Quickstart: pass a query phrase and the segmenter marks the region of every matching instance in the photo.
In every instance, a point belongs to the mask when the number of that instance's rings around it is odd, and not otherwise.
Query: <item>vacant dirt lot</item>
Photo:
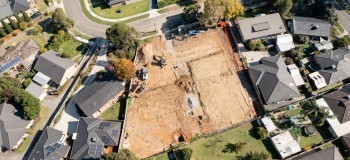
[[[148,54],[152,54],[153,58],[152,63],[146,65],[149,72],[148,79],[142,82],[146,84],[146,88],[143,92],[136,94],[131,106],[128,111],[128,116],[126,124],[126,131],[127,135],[124,139],[124,147],[128,147],[138,156],[144,158],[166,150],[172,144],[189,140],[198,134],[209,133],[224,129],[238,123],[245,121],[254,117],[255,113],[248,95],[243,88],[234,68],[230,54],[224,46],[227,46],[223,32],[218,31],[209,31],[193,37],[191,37],[184,41],[167,41],[157,38],[151,43],[153,47],[148,47],[144,57],[149,57]],[[158,60],[162,57],[167,60],[167,65],[161,69]],[[140,58],[137,62],[137,68],[142,68],[147,60]]]

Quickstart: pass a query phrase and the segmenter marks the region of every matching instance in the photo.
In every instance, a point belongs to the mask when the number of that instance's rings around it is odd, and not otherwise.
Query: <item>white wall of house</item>
[[[95,113],[91,116],[95,118],[96,117],[97,117],[104,112],[109,108],[116,103],[117,103],[117,102],[119,98],[123,93],[122,91],[121,93],[120,93],[108,102]]]
[[[78,67],[77,63],[76,65],[74,65],[67,69],[62,79],[61,80],[60,84],[58,85],[63,86],[71,77],[72,79],[72,77],[76,72],[78,68]]]

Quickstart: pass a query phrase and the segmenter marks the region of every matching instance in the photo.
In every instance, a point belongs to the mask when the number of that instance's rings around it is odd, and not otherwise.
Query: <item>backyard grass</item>
[[[67,57],[72,59],[73,58],[78,55],[81,51],[83,47],[83,43],[74,39],[73,39],[71,40],[70,40],[62,44],[59,51],[61,52],[59,53],[65,53]]]
[[[265,142],[261,140],[255,138],[253,131],[253,123],[248,123],[243,125],[236,128],[232,129],[211,137],[207,138],[200,139],[186,146],[187,147],[193,149],[193,156],[196,159],[212,159],[221,160],[234,159],[240,156],[243,156],[250,151],[255,152],[259,151],[267,152],[276,150],[272,148],[272,144],[269,145],[269,140],[264,140]],[[225,146],[229,143],[234,144],[238,142],[242,142],[246,143],[243,150],[237,153],[223,153],[222,150],[226,148]],[[265,149],[269,146],[269,150]]]
[[[303,110],[301,109],[303,108],[299,107],[297,108],[296,108],[292,110],[290,110],[286,112],[286,116],[290,117],[294,117],[302,113],[299,113]]]
[[[158,155],[154,157],[145,159],[146,160],[170,160],[167,153],[163,153],[163,154]]]
[[[18,44],[19,42],[26,41],[32,39],[36,42],[39,47],[43,47],[45,46],[47,42],[44,34],[42,33],[40,33],[36,35],[32,35],[20,34],[18,36],[14,37],[9,41],[4,43],[3,45],[5,46],[9,46],[13,44],[14,43]],[[48,35],[48,39],[49,39],[51,35]]]
[[[341,86],[344,85],[344,82],[342,81],[339,82],[327,85],[326,87],[316,90],[315,93],[319,94],[320,93],[326,92],[327,91]]]
[[[314,136],[306,136],[302,133],[302,135],[300,137],[299,142],[298,142],[301,148],[305,148],[306,146],[310,146],[315,145],[323,141],[323,139],[319,132],[317,131]],[[301,131],[303,132],[305,131]]]
[[[110,8],[106,3],[100,3],[103,1],[97,0],[89,0],[89,2],[92,6],[91,8],[94,13],[102,17],[115,19],[122,18],[145,12],[147,12],[149,9],[149,0],[142,0],[138,2],[126,5],[124,5],[114,6]],[[116,12],[120,10],[121,11],[120,13]],[[96,3],[94,4],[91,3]]]
[[[126,100],[124,99],[122,99],[112,106],[102,114],[99,117],[103,119],[104,120],[123,120],[124,118],[126,104]]]

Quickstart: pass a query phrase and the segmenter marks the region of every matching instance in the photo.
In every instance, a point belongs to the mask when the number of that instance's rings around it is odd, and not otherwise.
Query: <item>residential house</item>
[[[344,158],[339,151],[339,150],[336,146],[332,146],[330,147],[325,149],[319,150],[313,150],[311,151],[296,157],[291,160],[344,160]]]
[[[22,118],[23,114],[20,107],[10,103],[6,102],[5,102],[1,104],[0,105],[0,145],[1,149],[4,148],[8,150],[10,150],[18,148],[20,144],[21,144],[25,137],[29,136],[26,132],[33,123],[33,120],[26,120]]]
[[[44,131],[42,133],[34,148],[31,152],[29,157],[28,160],[58,160],[67,158],[68,152],[70,148],[70,146],[65,143],[66,137],[61,131],[55,129],[50,127],[46,127]]]
[[[276,48],[278,52],[285,52],[290,50],[294,48],[295,48],[292,35],[290,34],[284,34],[282,35],[277,35],[276,44]]]
[[[295,36],[296,35],[304,35],[309,36],[311,40],[321,41],[321,38],[327,40],[329,39],[331,32],[331,24],[327,21],[322,20],[314,18],[306,17],[299,17],[295,16],[293,19],[293,25],[292,30]]]
[[[271,137],[271,142],[272,140],[273,145],[281,157],[283,159],[297,153],[302,151],[298,143],[292,136],[289,131],[285,131],[285,132],[279,134],[273,137]]]
[[[288,70],[292,77],[296,85],[296,86],[300,86],[305,84],[305,83],[300,73],[299,68],[294,64],[290,64],[292,65],[287,65]]]
[[[30,4],[28,0],[0,0],[0,19],[3,19],[7,17],[8,16],[12,16],[14,14],[19,14],[21,10],[29,12],[32,12],[30,11],[31,7]]]
[[[336,138],[343,136],[350,133],[350,86],[347,86],[339,90],[322,96],[322,98],[316,100],[316,102],[319,106],[325,108],[328,112],[329,110],[329,118],[327,118],[327,123],[328,123],[330,127],[328,128],[332,135]]]
[[[267,131],[267,132],[271,132],[276,130],[277,128],[274,123],[271,119],[270,116],[265,116],[267,117],[261,118],[261,121],[265,127]]]
[[[312,85],[317,89],[319,89],[327,86],[327,84],[324,77],[318,72],[317,71],[309,74],[308,75],[308,76]]]
[[[261,64],[250,67],[249,74],[251,79],[255,87],[254,87],[261,100],[263,104],[269,104],[278,103],[282,101],[286,101],[291,100],[297,97],[301,97],[299,91],[292,77],[289,73],[286,65],[282,57],[278,55],[279,56],[265,57],[260,60]]]
[[[25,42],[21,42],[14,46],[8,49],[7,50],[3,48],[3,46],[0,47],[0,73],[4,73],[8,71],[13,68],[16,70],[20,70],[25,69],[25,70],[31,67],[34,61],[40,50],[40,49],[36,43],[32,40],[29,40]]]
[[[123,93],[124,89],[124,87],[120,82],[115,79],[113,75],[105,75],[101,78],[98,78],[91,84],[87,86],[77,93],[74,97],[74,101],[77,107],[88,117],[95,117],[106,110],[109,107],[114,104]]]
[[[286,32],[286,29],[282,20],[279,13],[273,13],[275,14],[263,15],[251,18],[247,18],[240,20],[238,20],[238,28],[243,41],[245,42],[249,40],[261,39],[265,39],[276,38],[276,36]]]
[[[52,50],[49,50],[39,56],[34,68],[36,71],[40,72],[48,77],[54,82],[60,86],[61,86],[76,73],[78,66],[73,60],[66,58],[64,58],[60,57],[58,53]]]
[[[118,149],[120,138],[122,126],[122,122],[110,121],[104,121],[100,119],[96,118],[81,117],[79,120],[74,141],[70,155],[70,159],[74,160],[91,159],[96,160],[100,158],[103,154],[107,154],[113,151],[117,151]]]
[[[325,78],[325,80],[328,85],[334,83],[344,80],[350,77],[350,69],[349,71],[350,65],[350,50],[346,48],[339,48],[335,50],[330,50],[325,53],[323,53],[314,56],[316,62],[321,69],[321,70],[317,71]]]
[[[117,5],[121,5],[125,3],[125,0],[104,0],[105,2],[106,3],[107,3],[109,7],[111,7]]]

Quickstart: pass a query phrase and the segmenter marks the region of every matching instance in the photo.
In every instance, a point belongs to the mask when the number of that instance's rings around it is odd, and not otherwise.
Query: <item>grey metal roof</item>
[[[47,84],[50,80],[50,77],[49,77],[44,74],[40,72],[39,72],[34,76],[33,81],[34,81],[40,85],[42,86]]]
[[[350,63],[350,50],[346,48],[339,48],[335,50],[331,50],[325,53],[322,53],[318,55],[314,56],[315,59],[318,64],[321,68],[322,69],[318,72],[324,77],[327,84],[331,84],[345,79],[350,77],[350,71],[349,73]]]
[[[295,16],[293,19],[293,26],[294,34],[305,35],[313,36],[328,37],[330,36],[331,28],[331,24],[327,21],[322,20],[314,18],[304,17],[299,17]]]
[[[116,81],[114,77],[109,75],[105,75],[102,79],[98,79],[91,84],[87,86],[77,93],[74,97],[74,101],[77,105],[84,113],[86,116],[90,117],[108,102],[119,94],[124,91],[124,86],[118,81]]]
[[[329,148],[318,151],[312,151],[308,153],[302,155],[295,158],[292,159],[294,160],[342,160],[344,159],[342,155],[340,153],[337,147],[335,146],[334,146],[329,147]]]
[[[70,146],[63,143],[62,140],[63,135],[62,131],[57,130],[53,128],[47,127],[46,127],[35,146],[35,147],[32,151],[28,159],[29,160],[54,160],[52,159],[58,160],[62,158],[65,158],[68,153]]]
[[[273,14],[266,15],[262,16],[259,16],[251,18],[247,18],[242,20],[238,20],[238,23],[241,35],[244,41],[251,40],[249,39],[254,39],[263,38],[271,35],[280,34],[286,32],[286,29],[282,20],[278,12]]]
[[[79,120],[77,130],[77,138],[74,142],[72,147],[70,159],[76,160],[89,159],[97,159],[101,158],[103,152],[104,146],[113,146],[115,147],[119,145],[120,136],[122,127],[122,122],[108,121],[102,121],[101,119],[95,118],[81,117]]]
[[[39,98],[45,91],[45,89],[44,89],[40,86],[37,84],[33,82],[31,82],[27,88],[24,90],[26,91],[35,97],[39,99],[41,98]]]
[[[349,121],[350,119],[350,98],[348,97],[350,94],[350,86],[347,86],[342,89],[325,95],[324,94],[323,98],[328,105],[329,107],[336,116],[336,117],[340,123],[345,123]]]
[[[70,59],[66,58],[61,58],[58,54],[58,53],[52,50],[50,50],[44,53],[39,56],[34,68],[36,71],[41,72],[51,78],[55,83],[60,84],[64,76],[67,69],[75,65],[76,63]]]
[[[31,8],[30,7],[30,6],[27,0],[10,0],[10,4],[13,12],[17,14],[22,12],[19,11],[23,10],[21,11],[26,11]]]
[[[282,56],[273,56],[271,57],[261,59],[261,64],[251,67],[249,72],[251,76],[253,83],[258,89],[261,92],[262,98],[266,104],[270,104],[274,102],[277,102],[294,98],[301,96],[296,85],[288,71],[286,65],[283,60]]]
[[[13,14],[13,12],[11,8],[10,3],[6,0],[0,0],[0,19],[3,19],[7,17],[8,16],[14,15]]]
[[[0,105],[0,146],[2,146],[8,149],[12,149],[26,132],[27,131],[26,126],[32,121],[28,120],[22,119],[23,113],[19,107],[9,103],[3,103],[1,104]]]

